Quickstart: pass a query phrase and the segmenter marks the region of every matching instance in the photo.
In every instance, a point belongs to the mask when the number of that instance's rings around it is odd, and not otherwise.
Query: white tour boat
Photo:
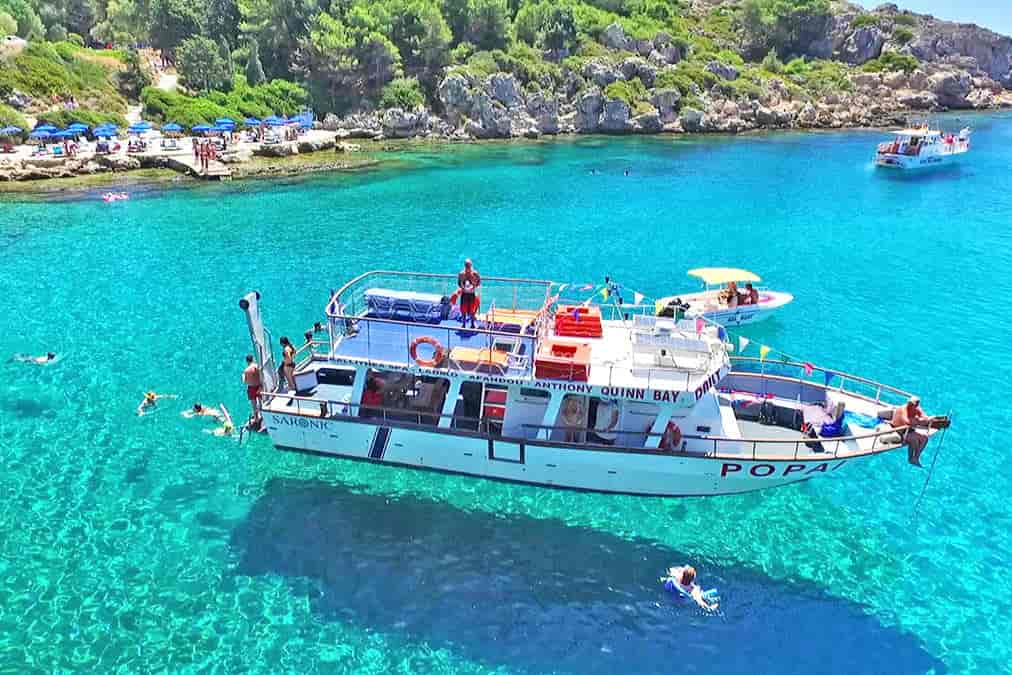
[[[844,472],[848,465],[903,446],[902,433],[882,420],[911,395],[894,388],[805,364],[730,358],[719,327],[694,320],[676,320],[630,312],[619,305],[560,305],[549,281],[483,277],[477,328],[464,330],[449,297],[456,288],[456,276],[378,271],[363,274],[330,295],[325,314],[297,352],[293,392],[279,383],[269,334],[261,319],[259,293],[248,293],[241,301],[264,384],[259,398],[265,429],[278,448],[543,486],[651,496],[697,496],[747,492]]]
[[[657,301],[658,305],[669,308],[666,313],[677,317],[694,318],[699,317],[726,326],[739,326],[765,320],[776,310],[791,302],[794,298],[792,294],[756,287],[750,296],[748,291],[752,284],[760,282],[762,278],[747,270],[731,268],[700,268],[691,270],[687,273],[703,282],[704,290],[697,292],[663,298]]]
[[[970,128],[963,128],[957,135],[943,134],[939,129],[932,129],[925,123],[923,126],[895,131],[893,141],[879,144],[876,155],[875,164],[880,167],[906,169],[919,169],[949,165],[955,162],[970,149]]]

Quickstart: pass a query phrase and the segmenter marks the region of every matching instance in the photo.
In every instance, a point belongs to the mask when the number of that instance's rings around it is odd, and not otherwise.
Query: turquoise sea
[[[192,672],[939,673],[1008,673],[1012,659],[1012,519],[1008,432],[1012,419],[1002,388],[1012,379],[1007,279],[1012,263],[1012,116],[972,116],[975,148],[963,167],[913,178],[875,172],[869,161],[881,132],[786,133],[732,138],[609,138],[408,150],[374,170],[293,180],[134,190],[130,201],[106,205],[93,192],[55,201],[0,197],[0,355],[55,350],[63,358],[47,368],[0,362],[0,672]],[[257,288],[273,334],[298,336],[320,317],[330,289],[370,267],[454,272],[467,255],[484,274],[599,283],[606,274],[649,297],[695,288],[685,271],[696,266],[745,266],[797,298],[779,317],[747,333],[755,342],[920,393],[928,410],[955,416],[918,513],[913,510],[926,475],[895,453],[854,464],[833,478],[756,494],[708,499],[662,500],[551,491],[274,451],[265,437],[239,443],[201,432],[208,425],[179,416],[195,400],[226,403],[241,420],[248,413],[239,377],[249,344],[238,298]],[[664,567],[694,562],[704,585],[722,590],[722,612],[712,617],[671,599],[656,581]],[[180,395],[146,418],[133,413],[146,389]]]

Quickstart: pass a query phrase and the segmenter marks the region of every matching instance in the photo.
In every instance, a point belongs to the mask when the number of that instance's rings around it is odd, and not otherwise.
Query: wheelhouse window
[[[363,417],[378,417],[389,420],[411,422],[433,426],[438,424],[449,387],[449,381],[445,378],[422,376],[416,376],[410,373],[378,370],[369,370],[360,402],[359,415]]]

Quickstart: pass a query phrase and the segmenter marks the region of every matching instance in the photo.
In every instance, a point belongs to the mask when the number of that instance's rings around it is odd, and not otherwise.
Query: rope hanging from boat
[[[926,478],[915,504],[911,519],[915,519],[921,503],[933,474],[937,460],[947,435],[948,427],[942,430],[942,436],[937,446]],[[951,409],[946,418],[951,419]]]

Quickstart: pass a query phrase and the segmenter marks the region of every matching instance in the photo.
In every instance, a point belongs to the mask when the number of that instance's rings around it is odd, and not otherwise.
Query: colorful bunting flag
[[[808,362],[804,362],[803,366],[805,371],[806,376],[811,376],[814,370],[814,366]]]
[[[697,335],[701,334],[705,326],[704,320],[697,317],[695,326]]]
[[[655,301],[655,314],[659,316],[661,313],[664,307],[664,303],[661,301]]]
[[[609,289],[606,287],[600,290],[601,294],[604,300],[608,300],[609,296]]]
[[[743,336],[739,336],[738,340],[739,342],[739,353],[743,353],[750,342],[747,338]]]
[[[836,374],[831,371],[827,370],[825,371],[824,372],[824,377],[826,386],[828,386],[831,380],[834,376]]]
[[[643,294],[634,291],[633,293],[634,299],[634,304],[637,305],[641,304],[645,297]]]
[[[766,359],[771,350],[771,348],[762,344],[760,347],[760,360],[762,361]]]

